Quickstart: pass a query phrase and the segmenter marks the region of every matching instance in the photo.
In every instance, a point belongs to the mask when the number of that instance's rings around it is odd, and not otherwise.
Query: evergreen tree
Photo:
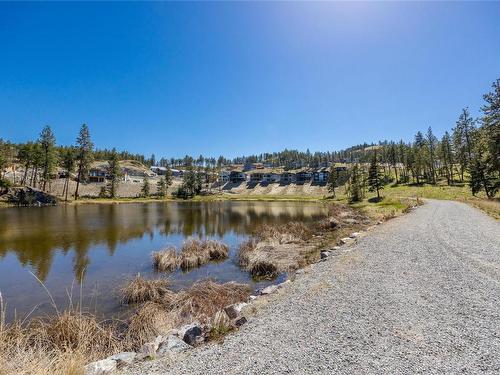
[[[453,141],[456,154],[456,159],[460,167],[460,180],[464,182],[464,174],[472,157],[472,150],[473,146],[472,141],[472,134],[475,128],[474,121],[470,115],[467,108],[464,108],[453,130]]]
[[[111,152],[110,158],[108,162],[108,167],[107,171],[109,178],[108,191],[110,198],[116,198],[119,181],[122,175],[121,169],[119,163],[119,158],[115,148],[113,148]]]
[[[364,179],[363,172],[360,166],[356,163],[352,168],[350,172],[350,176],[348,186],[348,194],[351,202],[357,202],[362,200],[364,196]]]
[[[369,187],[370,191],[376,191],[378,200],[380,197],[380,190],[384,188],[382,182],[383,180],[383,176],[381,173],[379,165],[377,158],[377,154],[378,153],[374,152],[372,158],[369,169],[368,182]]]
[[[149,178],[146,176],[143,181],[143,186],[142,184],[141,192],[142,196],[147,198],[148,197],[150,196],[150,187]]]
[[[485,153],[484,157],[485,163],[485,169],[488,175],[491,176],[493,186],[492,187],[491,193],[493,197],[500,188],[500,79],[497,79],[492,86],[493,90],[483,96],[486,103],[482,106],[481,110],[483,113],[481,120],[482,125],[481,130],[482,136],[482,140],[485,144]]]
[[[70,176],[74,171],[75,167],[76,157],[76,153],[74,147],[70,147],[63,150],[62,156],[62,166],[65,170],[66,175],[65,182],[63,189],[63,195],[65,195],[65,201],[69,200],[68,199],[68,195]]]
[[[389,162],[393,168],[395,173],[396,184],[397,182],[398,184],[398,174],[397,170],[398,156],[397,147],[395,143],[391,141],[388,152],[388,158]]]
[[[167,192],[166,182],[164,177],[160,177],[160,178],[157,183],[157,194],[158,196],[163,198],[166,196]]]
[[[444,170],[448,185],[453,185],[453,168],[454,158],[453,154],[451,138],[448,132],[445,132],[445,134],[443,137],[439,146],[439,157],[441,161],[442,167]]]
[[[57,160],[57,157],[55,149],[55,138],[50,126],[45,126],[40,134],[39,143],[41,148],[42,156],[41,164],[42,170],[42,176],[43,185],[42,190],[46,191],[46,185],[50,180],[55,168]]]
[[[77,148],[78,152],[77,156],[78,166],[77,182],[76,189],[74,195],[76,201],[78,198],[78,193],[80,182],[85,178],[87,174],[93,159],[93,144],[91,140],[90,134],[87,124],[82,124],[79,134],[77,138]]]
[[[327,184],[328,191],[332,194],[335,199],[336,194],[335,190],[337,186],[338,176],[339,178],[339,173],[336,167],[332,164],[330,168],[330,172]]]
[[[429,179],[431,183],[435,184],[436,182],[436,170],[435,172],[436,164],[436,156],[435,158],[436,151],[436,147],[438,142],[432,131],[431,127],[429,127],[427,133],[427,142],[426,142],[428,149],[428,155],[429,173],[430,177]]]
[[[22,166],[23,166],[24,170],[23,176],[21,181],[21,185],[26,185],[27,181],[28,173],[33,161],[33,144],[32,142],[28,142],[20,147],[18,153],[18,159]]]

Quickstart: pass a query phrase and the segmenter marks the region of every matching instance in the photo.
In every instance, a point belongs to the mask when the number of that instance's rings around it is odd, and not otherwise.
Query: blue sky
[[[35,138],[43,126],[50,123],[60,144],[72,144],[82,122],[89,124],[96,146],[121,149],[167,157],[194,154],[235,156],[292,148],[326,151],[381,139],[411,139],[416,131],[432,126],[438,136],[452,127],[463,107],[468,106],[475,116],[482,102],[482,95],[500,75],[500,3],[217,3],[0,3],[0,137],[17,142]]]

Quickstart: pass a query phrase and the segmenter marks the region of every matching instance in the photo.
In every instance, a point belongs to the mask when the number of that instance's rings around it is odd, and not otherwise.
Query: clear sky
[[[462,108],[468,106],[475,116],[482,102],[482,95],[500,75],[500,3],[218,3],[0,3],[0,137],[17,142],[35,138],[43,126],[50,123],[60,144],[72,144],[82,122],[88,123],[96,146],[121,149],[167,157],[194,154],[235,156],[292,148],[326,151],[381,139],[411,139],[416,131],[432,126],[438,136],[452,127]]]

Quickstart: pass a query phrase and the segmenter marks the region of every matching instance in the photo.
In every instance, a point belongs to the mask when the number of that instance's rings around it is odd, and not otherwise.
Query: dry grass
[[[241,243],[239,247],[238,253],[238,257],[239,265],[242,267],[248,267],[250,254],[256,247],[258,242],[259,241],[255,238],[252,237],[247,240]]]
[[[156,336],[167,333],[171,329],[175,327],[178,322],[174,318],[169,312],[165,305],[161,303],[149,301],[144,304],[130,317],[126,334],[127,342],[131,343],[132,349],[138,349],[146,342],[153,340]]]
[[[312,236],[312,230],[302,222],[291,222],[283,225],[271,226],[263,226],[254,236],[261,241],[266,241],[278,244],[291,243],[300,243],[309,240]]]
[[[188,289],[179,293],[172,307],[179,319],[186,322],[194,320],[207,321],[221,309],[229,305],[248,300],[251,291],[247,285],[230,282],[223,284],[219,284],[209,280],[203,280],[195,283]]]
[[[174,271],[178,268],[179,264],[179,259],[176,250],[173,246],[168,248],[157,252],[153,252],[151,256],[152,256],[153,266],[156,271],[163,272],[170,271]]]
[[[157,279],[149,280],[145,279],[138,274],[134,279],[121,289],[122,298],[122,302],[126,304],[139,303],[150,301],[160,301],[170,297],[173,293],[168,289],[169,281],[164,279]]]
[[[208,240],[202,241],[194,239],[188,239],[183,244],[179,258],[179,265],[181,269],[185,271],[190,269],[195,268],[207,263],[212,260],[218,260],[226,258],[228,256],[229,250],[228,246],[221,242],[216,240]]]
[[[42,375],[51,374],[76,375],[83,375],[83,366],[88,362],[106,357],[121,350],[124,343],[117,334],[118,331],[116,325],[109,322],[98,322],[95,316],[75,311],[66,311],[50,317],[34,319],[26,323],[16,321],[7,325],[3,319],[0,325],[0,374]]]
[[[219,241],[215,240],[206,240],[203,245],[205,249],[209,254],[210,260],[221,260],[227,258],[229,254],[229,247],[225,244]]]
[[[209,281],[198,282],[188,289],[177,294],[166,292],[164,283],[158,291],[157,284],[138,277],[133,280],[134,287],[132,295],[135,300],[156,299],[145,303],[131,316],[125,329],[116,323],[100,322],[92,315],[74,311],[67,311],[51,317],[34,319],[26,323],[17,321],[9,325],[5,324],[3,310],[0,319],[0,375],[20,374],[25,375],[59,374],[68,375],[83,375],[83,366],[88,362],[101,359],[124,350],[138,349],[141,345],[160,334],[164,334],[176,326],[198,320],[204,322],[216,321],[220,323],[217,329],[223,329],[224,320],[216,316],[225,306],[247,300],[249,296],[249,288],[245,285],[233,283],[219,284]]]
[[[312,229],[300,222],[291,222],[284,225],[263,227],[252,237],[240,245],[238,254],[239,256],[239,264],[248,270],[253,277],[271,279],[284,272],[288,272],[299,268],[305,265],[316,247],[307,244],[313,235]]]
[[[138,275],[124,290],[127,294],[126,301],[147,301],[125,322],[99,322],[95,316],[81,312],[77,309],[56,314],[50,317],[33,319],[27,322],[16,321],[10,324],[5,324],[5,312],[0,293],[0,375],[44,375],[48,374],[75,375],[84,375],[83,367],[86,363],[105,358],[120,351],[136,350],[145,342],[149,341],[160,334],[165,334],[174,327],[197,320],[205,323],[218,322],[217,330],[223,330],[226,322],[218,312],[228,305],[248,300],[250,292],[249,286],[235,283],[218,284],[210,280],[197,282],[188,289],[177,293],[170,292],[167,288],[168,283],[163,280],[145,280]]]

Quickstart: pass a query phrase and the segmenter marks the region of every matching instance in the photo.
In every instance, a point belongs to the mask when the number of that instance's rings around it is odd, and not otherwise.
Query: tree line
[[[20,183],[45,190],[49,187],[57,166],[65,171],[66,181],[63,194],[68,196],[70,174],[76,173],[76,188],[72,194],[78,199],[80,182],[87,180],[90,166],[93,160],[109,160],[108,174],[109,185],[101,194],[115,197],[121,171],[117,164],[119,160],[136,160],[149,166],[155,165],[168,167],[167,176],[163,177],[157,188],[161,195],[171,185],[172,175],[170,168],[186,168],[181,189],[176,193],[180,196],[191,196],[200,192],[205,184],[209,189],[221,168],[232,164],[263,163],[272,167],[282,166],[286,169],[294,169],[302,167],[318,167],[340,162],[354,165],[346,172],[339,172],[333,167],[329,183],[330,191],[335,192],[335,187],[347,182],[351,196],[358,196],[369,187],[371,180],[378,188],[373,189],[380,191],[390,178],[389,174],[394,174],[396,183],[435,183],[442,178],[450,185],[467,182],[473,194],[484,191],[487,197],[494,197],[499,190],[500,128],[500,79],[492,84],[492,90],[483,96],[484,103],[481,109],[481,116],[475,119],[470,114],[467,108],[463,109],[453,129],[437,139],[430,126],[426,132],[417,132],[412,142],[381,141],[376,144],[360,144],[341,151],[316,152],[292,150],[238,157],[231,159],[223,157],[186,156],[182,158],[161,158],[157,160],[154,154],[147,158],[143,155],[112,149],[95,150],[86,124],[82,125],[74,146],[56,146],[56,139],[49,125],[44,127],[37,140],[21,144],[14,144],[0,140],[0,183],[7,183],[2,177],[3,170],[16,161],[23,166],[24,172]],[[143,187],[143,196],[149,195],[149,185]],[[376,172],[374,165],[381,170]]]
[[[500,190],[500,80],[496,80],[492,86],[492,91],[483,96],[484,102],[481,108],[481,117],[474,119],[470,114],[467,108],[463,109],[451,133],[447,131],[440,140],[434,134],[430,126],[425,133],[418,131],[415,136],[413,142],[384,142],[364,148],[363,152],[358,154],[353,167],[347,172],[347,191],[353,202],[362,199],[366,190],[376,191],[379,198],[384,185],[394,180],[397,183],[436,184],[438,180],[445,180],[448,185],[467,182],[474,196],[482,190],[488,198],[493,198]],[[338,184],[338,173],[333,168],[328,185],[333,195]]]

